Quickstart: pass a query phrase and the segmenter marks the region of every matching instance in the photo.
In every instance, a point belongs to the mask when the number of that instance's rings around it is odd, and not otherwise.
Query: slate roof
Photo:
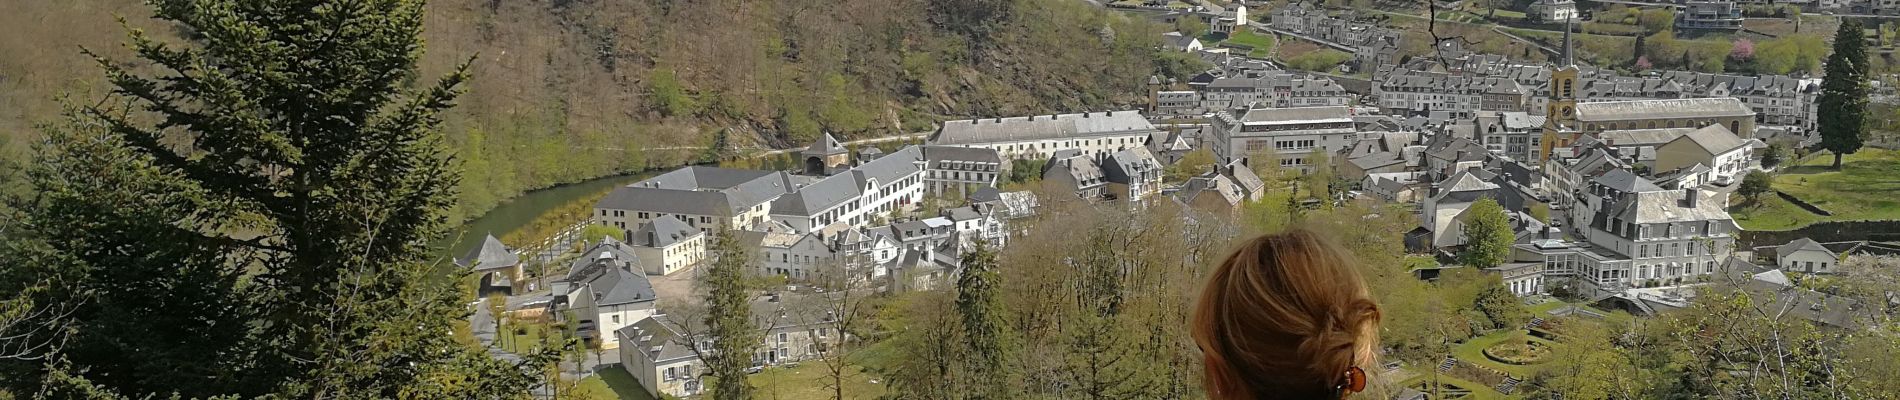
[[[782,196],[772,203],[772,213],[786,215],[811,215],[859,197],[861,190],[854,172],[847,172],[826,177],[814,183],[798,188],[795,192]]]
[[[849,151],[832,135],[828,132],[822,134],[820,138],[804,151],[804,155],[829,155],[845,153]]]
[[[565,281],[575,284],[569,286],[575,290],[589,290],[586,294],[593,296],[597,306],[607,306],[640,302],[651,302],[656,300],[655,291],[643,272],[635,272],[629,267],[622,265],[615,265],[597,257],[577,274],[570,271],[570,276]]]
[[[1250,195],[1255,194],[1262,193],[1265,186],[1264,181],[1248,166],[1243,164],[1238,160],[1229,163],[1226,167],[1226,170],[1230,179],[1244,191]]]
[[[1240,205],[1245,199],[1236,184],[1224,175],[1215,174],[1191,178],[1177,196],[1181,202],[1187,204],[1192,204],[1202,196],[1216,196],[1230,206]]]
[[[792,178],[781,172],[733,169],[712,167],[692,166],[665,173],[646,180],[615,189],[596,204],[595,208],[648,211],[663,213],[723,216],[735,215],[757,205],[771,201],[788,192],[792,186]]]
[[[455,262],[459,266],[483,270],[510,267],[520,264],[520,258],[510,249],[503,244],[494,235],[488,234],[480,244]]]
[[[1778,259],[1786,257],[1798,251],[1809,250],[1820,251],[1831,255],[1834,253],[1819,243],[1809,238],[1804,237],[1774,248]]]
[[[1654,192],[1667,191],[1646,179],[1636,175],[1625,169],[1613,169],[1594,179],[1593,182],[1603,185],[1611,189],[1627,193]]]
[[[657,364],[663,361],[695,358],[696,354],[686,342],[691,340],[679,340],[684,334],[675,329],[675,322],[666,314],[655,314],[622,328],[617,333],[624,339],[620,346],[630,346],[644,352],[646,356]]]
[[[1697,191],[1698,198],[1696,207],[1685,207],[1681,201],[1684,195],[1680,190],[1637,193],[1631,200],[1608,206],[1610,214],[1625,222],[1641,224],[1675,222],[1729,221],[1729,229],[1735,229],[1730,216],[1724,208],[1726,202],[1721,200],[1718,193],[1706,191]]]
[[[1645,119],[1692,118],[1715,117],[1751,117],[1755,114],[1753,110],[1736,98],[1690,98],[1688,99],[1669,99],[1600,102],[1580,103],[1576,105],[1576,120],[1585,122],[1598,121],[1615,121]]]
[[[1312,123],[1317,122],[1352,122],[1351,108],[1344,106],[1317,106],[1315,107],[1266,108],[1256,108],[1247,110],[1239,119],[1241,123],[1256,124]]]
[[[632,245],[646,247],[661,248],[666,247],[702,234],[704,233],[673,217],[652,218],[649,222],[640,225],[629,237]]]
[[[1651,129],[1609,130],[1601,132],[1597,135],[1608,144],[1615,146],[1660,146],[1681,137],[1688,132],[1696,130],[1695,128],[1656,128]]]
[[[1745,146],[1746,142],[1731,132],[1724,126],[1720,124],[1714,124],[1709,126],[1688,132],[1675,140],[1687,140],[1699,146],[1712,155],[1719,155],[1736,149]]]
[[[1147,133],[1157,129],[1137,111],[1112,111],[1019,117],[974,119],[946,121],[928,140],[930,144],[947,145],[972,144],[1035,140],[1081,138],[1130,133]]]
[[[616,266],[626,268],[631,268],[639,263],[639,259],[626,244],[616,240],[608,239],[594,245],[570,262],[569,271],[564,279],[568,281],[579,281],[589,272],[589,268],[597,265],[605,267]]]

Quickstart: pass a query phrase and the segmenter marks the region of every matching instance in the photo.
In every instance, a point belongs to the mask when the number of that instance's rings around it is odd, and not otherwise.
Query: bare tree
[[[862,325],[873,311],[870,303],[873,297],[874,269],[870,259],[863,254],[851,252],[841,256],[839,260],[822,265],[806,283],[822,293],[810,297],[796,306],[795,317],[798,323],[814,328],[806,330],[825,369],[826,377],[825,387],[831,391],[833,400],[845,399],[844,382],[860,374],[848,361],[849,355],[856,349],[855,338],[862,337]]]
[[[70,328],[67,318],[78,305],[39,306],[29,296],[40,289],[33,287],[14,299],[0,301],[0,359],[28,361],[41,360],[48,355],[57,353],[64,343]]]

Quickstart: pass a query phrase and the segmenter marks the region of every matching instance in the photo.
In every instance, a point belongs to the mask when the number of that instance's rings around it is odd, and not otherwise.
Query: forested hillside
[[[454,216],[468,218],[524,190],[656,165],[671,165],[709,155],[702,149],[720,137],[736,148],[784,147],[803,143],[825,130],[852,137],[928,129],[937,119],[1126,107],[1141,102],[1145,78],[1159,69],[1181,73],[1184,58],[1156,53],[1159,26],[1069,0],[665,0],[643,1],[567,0],[436,0],[429,2],[422,76],[435,76],[472,57],[474,78],[444,127],[467,172]],[[37,124],[57,117],[62,93],[77,99],[98,99],[101,75],[82,47],[119,62],[131,59],[123,47],[126,26],[176,40],[175,29],[149,19],[150,10],[135,0],[76,0],[17,4],[0,14],[0,141],[0,151],[16,163],[28,159]]]

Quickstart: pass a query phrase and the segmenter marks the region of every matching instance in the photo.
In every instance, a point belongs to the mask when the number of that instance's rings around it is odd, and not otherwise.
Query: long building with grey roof
[[[1306,157],[1316,151],[1336,153],[1351,146],[1357,139],[1357,128],[1350,108],[1342,106],[1321,107],[1255,108],[1246,110],[1237,115],[1227,112],[1216,113],[1212,121],[1213,139],[1210,148],[1222,163],[1243,160],[1250,166],[1256,156],[1271,153],[1282,167],[1306,170],[1312,168]]]
[[[929,144],[936,145],[992,149],[1008,159],[1048,159],[1060,150],[1076,150],[1091,154],[1104,154],[1144,145],[1148,136],[1160,131],[1137,111],[1110,111],[1000,118],[988,118],[947,121],[926,139]]]

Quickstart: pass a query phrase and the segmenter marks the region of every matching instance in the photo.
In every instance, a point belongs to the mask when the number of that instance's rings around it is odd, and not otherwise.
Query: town
[[[1310,322],[1247,325],[1248,329],[1294,329],[1300,355],[1340,356],[1346,379],[1333,392],[1352,399],[1900,398],[1900,51],[1900,0],[813,0],[687,2],[225,1],[88,3],[25,7],[0,30],[28,39],[1,42],[0,97],[16,99],[0,134],[0,371],[0,398],[995,399],[1224,398],[1215,367],[1240,350],[1233,329],[1205,328],[1249,299],[1219,294],[1238,271],[1297,270],[1291,256],[1340,274],[1310,286],[1343,287],[1344,305],[1307,305]],[[1304,237],[1341,257],[1260,250],[1281,237]],[[1291,282],[1244,291],[1311,297]],[[113,35],[67,28],[112,25]],[[83,49],[45,57],[41,46]]]
[[[1556,294],[1590,308],[1546,306],[1528,325],[1535,336],[1543,321],[1572,313],[1647,316],[1687,307],[1698,292],[1725,280],[1796,312],[1792,316],[1835,329],[1855,329],[1869,309],[1849,299],[1796,286],[1788,275],[1827,276],[1860,258],[1900,255],[1900,245],[1864,240],[1747,242],[1730,206],[1765,195],[1767,174],[1795,163],[1793,150],[1821,147],[1817,125],[1823,77],[1799,75],[1744,75],[1663,69],[1630,76],[1579,61],[1576,40],[1567,28],[1548,61],[1531,61],[1467,50],[1457,39],[1440,43],[1433,57],[1395,57],[1402,32],[1297,3],[1272,8],[1254,23],[1244,2],[1222,11],[1174,11],[1152,19],[1201,19],[1215,35],[1266,34],[1350,50],[1339,70],[1361,72],[1358,78],[1292,70],[1236,47],[1213,47],[1179,31],[1161,38],[1168,51],[1183,52],[1215,66],[1186,80],[1150,77],[1146,103],[1137,108],[943,121],[919,143],[849,146],[828,134],[793,153],[794,167],[780,171],[690,165],[619,187],[594,204],[587,224],[610,227],[604,237],[585,237],[565,274],[529,278],[509,247],[491,236],[457,263],[489,276],[488,285],[543,292],[518,312],[570,320],[581,338],[604,348],[652,396],[692,396],[704,392],[692,323],[675,316],[692,292],[690,274],[710,260],[709,243],[723,230],[754,255],[750,272],[780,282],[755,294],[754,319],[768,322],[752,367],[761,370],[812,360],[852,340],[830,318],[786,317],[790,303],[855,291],[885,293],[934,289],[956,281],[964,255],[979,247],[1004,248],[1030,232],[1021,226],[1058,203],[1139,211],[1165,205],[1192,210],[1194,218],[1233,219],[1272,190],[1260,174],[1329,175],[1331,188],[1308,189],[1295,208],[1362,202],[1408,209],[1417,224],[1402,235],[1406,251],[1434,266],[1412,271],[1418,279],[1433,280],[1447,268],[1476,268],[1537,309]],[[1447,357],[1437,371],[1471,371],[1459,393],[1490,391],[1509,395],[1528,379],[1522,366]],[[1582,18],[1570,1],[1539,0],[1525,13],[1572,27]],[[1740,3],[1690,2],[1676,29],[1707,29],[1702,8],[1739,16]],[[1471,263],[1464,253],[1502,245],[1502,258]],[[1394,398],[1427,398],[1422,385]],[[821,279],[842,272],[849,280]]]

